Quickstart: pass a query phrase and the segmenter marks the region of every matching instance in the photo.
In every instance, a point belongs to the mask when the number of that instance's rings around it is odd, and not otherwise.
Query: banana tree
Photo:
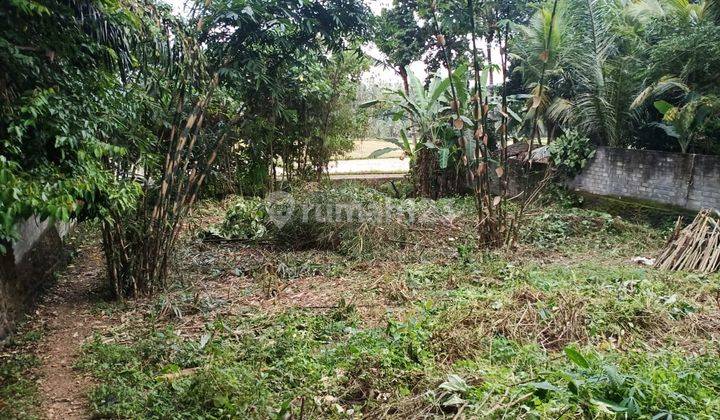
[[[467,67],[463,66],[453,71],[451,76],[436,75],[426,89],[422,83],[412,72],[408,72],[409,88],[407,93],[403,90],[387,90],[385,98],[362,104],[366,107],[381,104],[384,110],[396,121],[403,121],[405,125],[396,138],[384,138],[391,146],[376,151],[368,157],[375,158],[392,151],[401,150],[410,160],[411,173],[422,195],[442,195],[444,191],[458,191],[462,179],[461,144],[458,140],[457,132],[459,128],[465,135],[464,147],[472,147],[472,120],[465,115],[469,114],[468,75]],[[448,117],[458,112],[463,117],[453,124],[448,124]],[[455,101],[450,93],[451,79],[456,95]]]
[[[365,103],[360,107],[368,107],[378,104],[382,104],[395,121],[406,121],[406,126],[401,129],[397,138],[381,138],[392,145],[374,152],[368,158],[376,158],[393,151],[400,150],[414,163],[422,149],[437,150],[440,168],[444,169],[448,167],[452,153],[457,149],[457,141],[446,119],[458,107],[464,115],[468,101],[468,97],[466,83],[467,67],[463,67],[456,70],[452,76],[456,83],[458,98],[457,104],[449,98],[450,77],[443,77],[436,75],[426,90],[421,82],[412,72],[408,71],[409,89],[408,94],[401,90],[390,90],[386,92],[386,98]],[[469,118],[463,117],[469,128],[471,122]]]
[[[663,129],[668,136],[676,138],[681,149],[682,153],[687,153],[690,146],[698,137],[707,118],[714,112],[717,105],[711,98],[700,96],[681,106],[675,106],[662,99],[653,103],[655,107],[659,112],[663,114],[663,122],[653,123],[657,126]]]

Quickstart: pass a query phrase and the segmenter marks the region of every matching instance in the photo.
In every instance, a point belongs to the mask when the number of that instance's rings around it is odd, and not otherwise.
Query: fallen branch
[[[705,209],[700,212],[689,226],[680,231],[680,218],[672,235],[665,248],[657,259],[654,266],[661,269],[676,271],[694,271],[704,273],[713,273],[720,270],[720,211]]]

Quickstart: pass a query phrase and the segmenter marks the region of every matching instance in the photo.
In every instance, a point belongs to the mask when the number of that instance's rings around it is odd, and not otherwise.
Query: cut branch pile
[[[701,211],[690,225],[681,230],[680,225],[681,221],[679,218],[676,228],[665,249],[655,263],[655,267],[675,271],[683,270],[688,271],[695,271],[705,273],[712,273],[720,270],[720,211],[706,209]]]

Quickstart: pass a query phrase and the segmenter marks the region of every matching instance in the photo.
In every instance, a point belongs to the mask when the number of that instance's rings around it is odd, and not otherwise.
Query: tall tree
[[[122,169],[152,158],[146,153],[158,139],[156,129],[162,125],[163,102],[169,98],[168,85],[160,83],[163,69],[183,79],[182,70],[169,64],[183,56],[183,44],[163,42],[163,34],[182,37],[183,26],[170,14],[169,8],[142,1],[131,1],[118,4],[85,0],[39,2],[18,0],[5,3],[0,10],[0,104],[2,110],[0,121],[0,243],[10,241],[16,236],[15,223],[31,215],[58,220],[97,218],[109,218],[109,208],[131,208],[141,193],[138,184]]]
[[[546,39],[550,29],[548,25],[549,6],[545,5],[538,11],[516,45],[517,51],[522,51],[523,71],[528,75],[536,74],[538,68],[548,67],[545,92],[535,110],[547,125],[574,126],[593,139],[595,143],[619,146],[627,141],[632,120],[629,107],[633,93],[638,89],[639,78],[635,66],[626,59],[635,52],[623,50],[617,34],[619,30],[616,26],[622,12],[614,3],[606,0],[570,0],[558,3],[557,20],[553,29],[553,40]],[[548,41],[556,47],[554,56],[536,55],[538,46]],[[536,90],[542,88],[533,84],[535,80],[532,76],[528,79],[531,89]]]
[[[419,26],[416,17],[418,6],[417,0],[394,0],[392,8],[382,10],[381,14],[377,19],[375,36],[374,40],[380,51],[387,56],[389,62],[402,80],[405,93],[410,94],[407,68],[411,63],[420,59],[424,50],[425,41],[429,34],[424,28]]]
[[[332,68],[332,62],[348,50],[357,50],[357,41],[370,35],[370,12],[361,0],[345,0],[298,2],[290,0],[251,0],[239,7],[235,1],[212,2],[204,18],[213,24],[208,25],[201,36],[215,65],[223,76],[221,82],[243,101],[245,106],[243,120],[248,123],[240,134],[247,143],[252,157],[248,174],[259,186],[258,191],[272,189],[277,175],[275,170],[278,157],[292,157],[307,145],[304,140],[288,149],[288,128],[295,135],[310,127],[300,118],[310,115],[311,96],[321,93],[323,83],[328,81],[328,74],[323,74],[322,80],[318,80],[318,67]],[[318,152],[327,150],[315,148]]]

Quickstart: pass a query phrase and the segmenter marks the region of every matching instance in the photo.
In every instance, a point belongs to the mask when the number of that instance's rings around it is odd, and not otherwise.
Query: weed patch
[[[39,363],[37,358],[31,349],[31,345],[39,340],[42,335],[40,331],[33,330],[11,336],[0,351],[0,418],[33,419],[40,417],[37,381],[35,370]]]
[[[342,306],[324,315],[310,315],[301,311],[290,312],[271,318],[256,316],[219,322],[207,326],[208,331],[197,341],[184,340],[172,330],[156,331],[135,340],[133,344],[116,344],[98,337],[87,346],[83,367],[108,380],[93,393],[93,408],[102,416],[134,417],[142,416],[150,406],[158,417],[171,416],[179,410],[190,418],[196,415],[268,417],[289,413],[322,416],[373,405],[398,389],[412,389],[432,366],[428,343],[430,335],[425,317],[404,322],[389,320],[385,328],[358,330],[354,307]]]

